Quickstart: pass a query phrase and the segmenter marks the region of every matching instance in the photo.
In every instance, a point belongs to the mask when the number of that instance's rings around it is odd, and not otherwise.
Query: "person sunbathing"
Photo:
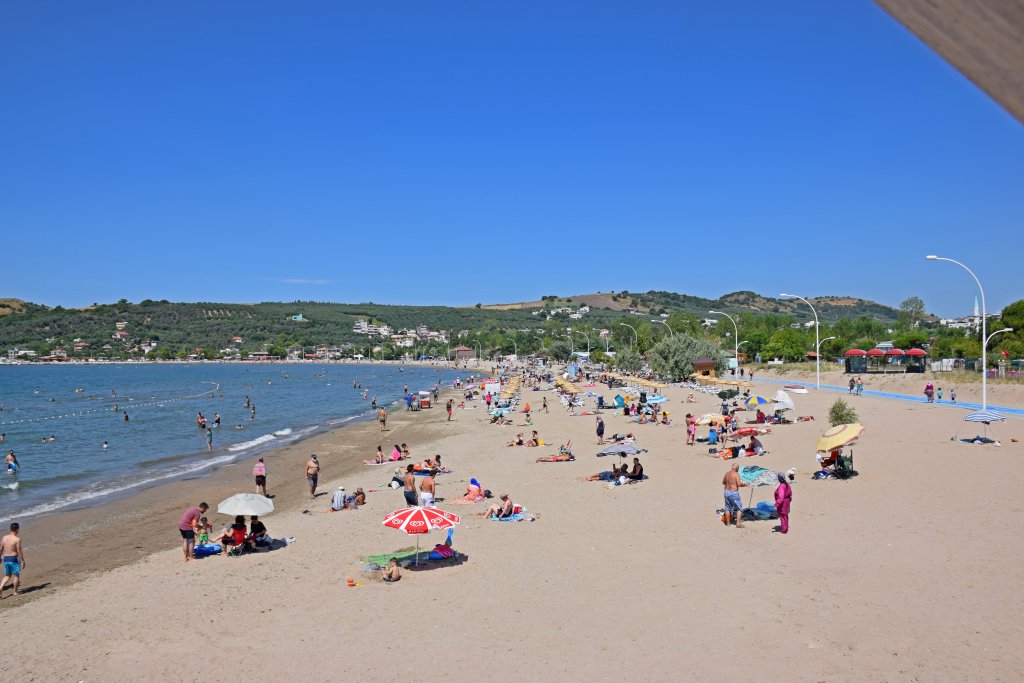
[[[664,425],[669,425],[670,421],[668,417],[668,413],[663,411],[661,415],[661,419],[660,423]]]
[[[540,440],[537,431],[532,431],[532,435],[530,439],[526,442],[526,447],[538,447],[540,444]]]
[[[514,440],[510,441],[507,445],[508,447],[519,446],[523,446],[525,442],[524,441],[522,433],[518,433]]]
[[[688,395],[687,399],[687,403],[696,403],[694,395],[691,391]]]
[[[451,473],[451,469],[442,465],[441,459],[441,455],[437,454],[432,458],[424,461],[422,467],[425,470],[433,470],[439,473]]]
[[[514,505],[508,494],[500,494],[501,503],[494,503],[482,514],[486,517],[506,518],[514,515]]]
[[[556,454],[555,455],[543,457],[538,457],[535,462],[561,462],[574,461],[575,459],[574,455],[570,452]]]
[[[586,481],[606,481],[610,482],[618,479],[621,474],[618,465],[612,465],[611,471],[605,471],[587,476]]]
[[[390,461],[401,461],[404,457],[401,450],[400,446],[396,443],[390,456]]]
[[[482,487],[479,483],[476,478],[471,478],[466,492],[462,497],[454,499],[451,503],[460,504],[471,504],[484,501],[485,498]]]
[[[405,443],[401,443],[401,451],[403,459],[407,459],[411,458],[411,451]]]

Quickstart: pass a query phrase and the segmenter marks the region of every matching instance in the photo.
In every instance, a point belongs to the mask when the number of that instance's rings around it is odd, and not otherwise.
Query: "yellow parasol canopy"
[[[837,425],[827,430],[818,441],[817,446],[817,452],[826,452],[844,446],[849,445],[856,441],[862,434],[864,430],[863,424],[858,423],[845,424]]]

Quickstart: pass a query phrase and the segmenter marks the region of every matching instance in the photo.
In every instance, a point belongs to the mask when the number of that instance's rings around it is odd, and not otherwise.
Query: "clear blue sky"
[[[222,301],[295,300],[466,305],[615,289],[661,289],[714,297],[735,290],[857,295],[894,305],[914,293],[939,315],[967,313],[974,296],[969,276],[955,266],[925,262],[926,252],[957,258],[976,268],[994,310],[1024,295],[1009,249],[1017,249],[1024,222],[1024,127],[871,2],[411,2],[9,2],[0,7],[0,238],[3,248],[0,294],[65,307],[126,298]]]

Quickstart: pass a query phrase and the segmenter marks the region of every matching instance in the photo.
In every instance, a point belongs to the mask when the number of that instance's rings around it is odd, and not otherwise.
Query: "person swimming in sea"
[[[5,459],[6,468],[9,475],[16,474],[18,469],[21,467],[16,457],[13,449],[10,449]]]

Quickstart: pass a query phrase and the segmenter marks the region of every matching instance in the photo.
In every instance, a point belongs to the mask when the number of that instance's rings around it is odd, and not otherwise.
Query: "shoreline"
[[[258,456],[266,458],[268,473],[268,492],[275,501],[275,514],[305,508],[315,513],[326,506],[334,486],[342,479],[390,478],[392,467],[367,468],[361,461],[373,457],[374,442],[412,443],[416,459],[426,455],[434,447],[436,439],[417,440],[417,430],[425,424],[416,418],[436,414],[433,409],[411,413],[395,408],[389,412],[386,436],[374,438],[377,423],[370,414],[356,416],[344,425],[329,427],[288,444],[244,455],[228,463],[215,465],[201,474],[175,480],[162,480],[85,505],[43,513],[20,522],[26,551],[32,566],[31,580],[23,587],[25,604],[95,575],[128,565],[169,548],[181,539],[173,536],[174,525],[184,510],[205,500],[211,507],[207,515],[217,531],[226,518],[216,513],[217,503],[235,493],[255,491],[249,465]],[[303,470],[309,453],[317,453],[322,467],[316,500],[310,499]],[[369,494],[381,481],[362,485]],[[441,406],[452,388],[441,389]]]

